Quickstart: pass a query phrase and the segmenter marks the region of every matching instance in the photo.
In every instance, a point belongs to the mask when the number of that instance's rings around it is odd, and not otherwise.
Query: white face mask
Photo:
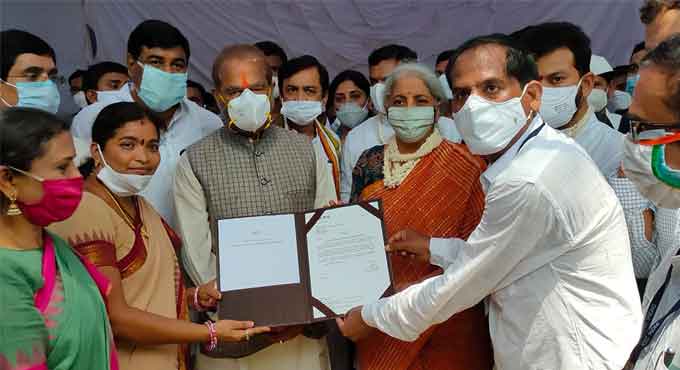
[[[344,104],[337,109],[336,115],[337,119],[339,119],[343,126],[353,129],[354,128],[364,121],[368,114],[368,101],[362,108],[354,102],[349,102]]]
[[[455,122],[463,140],[473,154],[480,155],[487,155],[497,153],[504,149],[528,121],[521,102],[521,97],[516,97],[500,103],[487,100],[477,95],[470,95],[462,108],[456,113]]]
[[[652,146],[639,145],[626,138],[624,145],[624,154],[623,165],[625,175],[636,185],[642,196],[654,202],[658,207],[663,208],[675,209],[680,208],[680,189],[673,188],[659,180],[654,174],[652,168]]]
[[[445,74],[441,74],[439,77],[440,84],[441,84],[445,94],[447,100],[451,100],[453,99],[453,95],[452,90],[449,85]]]
[[[98,103],[102,103],[107,105],[122,101],[121,92],[118,90],[113,90],[109,91],[96,91],[97,97],[97,101]]]
[[[384,103],[384,97],[385,87],[384,83],[380,82],[371,86],[370,91],[370,95],[373,105],[377,112],[384,114],[386,114]]]
[[[143,175],[125,174],[117,172],[108,165],[105,159],[101,148],[97,145],[103,164],[104,165],[98,173],[97,178],[112,192],[118,196],[123,197],[135,196],[144,190],[152,178],[152,175]]]
[[[278,84],[279,84],[277,75],[273,75],[272,79],[273,81],[272,99],[277,99],[281,96],[280,95]]]
[[[270,116],[270,104],[268,96],[261,94],[256,94],[249,89],[244,89],[240,96],[230,101],[227,108],[230,121],[229,124],[233,123],[238,128],[244,131],[253,133],[260,129],[268,120]]]
[[[282,104],[281,113],[285,118],[290,120],[296,124],[302,126],[307,126],[315,122],[315,120],[323,111],[323,104],[319,101],[303,101],[295,100],[293,101],[284,101]]]
[[[564,87],[544,87],[543,92],[541,106],[539,112],[545,123],[554,128],[559,128],[565,125],[571,120],[578,109],[575,102],[579,89],[581,81],[576,85]]]
[[[605,108],[608,102],[607,97],[607,92],[601,89],[593,88],[588,98],[588,104],[592,107],[594,111],[598,112]]]
[[[628,109],[630,107],[632,100],[631,95],[626,92],[622,91],[616,90],[611,98],[608,102],[607,107],[611,112],[615,112]]]
[[[73,95],[74,104],[75,103],[80,109],[85,108],[88,104],[87,100],[85,96],[85,92],[84,91],[80,91]]]

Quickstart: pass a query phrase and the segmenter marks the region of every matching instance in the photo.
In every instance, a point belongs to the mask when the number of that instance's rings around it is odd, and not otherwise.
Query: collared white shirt
[[[146,189],[141,193],[172,228],[177,228],[174,199],[172,193],[175,173],[181,152],[194,143],[223,126],[222,121],[217,115],[199,106],[185,97],[180,103],[171,120],[167,129],[161,133],[159,148],[161,159],[160,163],[152,179]],[[91,143],[91,132],[94,121],[101,110],[114,101],[103,103],[95,103],[83,109],[76,115],[72,129],[72,134]],[[132,101],[128,83],[121,90],[120,101]]]
[[[576,126],[583,126],[576,131],[573,139],[583,147],[593,160],[603,175],[607,178],[616,176],[619,168],[623,159],[623,155],[624,135],[599,121],[590,107],[581,122],[576,124]]]
[[[522,142],[542,124],[537,117],[520,140],[483,173],[486,195],[486,207],[480,224],[467,241],[456,239],[432,239],[431,244],[431,262],[445,269],[443,274],[412,286],[391,297],[363,307],[362,316],[369,325],[401,340],[414,340],[430,326],[442,322],[488,297],[490,334],[493,342],[495,365],[498,370],[621,370],[638,338],[641,324],[641,310],[633,273],[630,249],[623,212],[613,192],[585,151],[568,138],[546,125],[521,148]]]
[[[351,195],[352,183],[352,173],[356,164],[363,152],[373,147],[386,144],[389,139],[394,135],[394,131],[384,115],[379,114],[368,119],[355,128],[350,131],[346,137],[343,145],[340,169],[341,173],[340,188],[341,201],[348,201]],[[452,142],[459,143],[463,140],[457,130],[454,120],[447,117],[440,117],[437,126],[442,137]]]

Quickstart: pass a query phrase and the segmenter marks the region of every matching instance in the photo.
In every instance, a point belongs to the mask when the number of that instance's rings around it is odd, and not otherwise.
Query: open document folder
[[[318,210],[302,213],[259,216],[219,220],[218,281],[223,297],[219,305],[220,319],[251,320],[259,326],[276,326],[308,323],[331,319],[344,314],[351,308],[372,302],[392,292],[391,267],[384,248],[386,237],[380,200]]]

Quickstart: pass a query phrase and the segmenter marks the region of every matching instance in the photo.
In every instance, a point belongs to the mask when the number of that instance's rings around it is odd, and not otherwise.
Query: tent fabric
[[[349,67],[367,73],[367,58],[372,49],[388,43],[400,43],[418,51],[420,61],[432,66],[438,52],[458,46],[469,37],[496,32],[508,33],[528,25],[548,21],[568,21],[580,25],[591,38],[593,53],[606,57],[612,65],[626,64],[634,44],[643,40],[643,27],[638,18],[639,0],[316,0],[196,0],[190,1],[168,0],[4,0],[0,6],[1,29],[16,28],[24,29],[45,38],[56,50],[60,70],[67,75],[77,68],[85,68],[88,64],[106,60],[125,62],[127,38],[132,29],[144,19],[160,19],[176,25],[190,41],[191,53],[189,76],[209,89],[213,86],[210,76],[214,57],[225,45],[271,40],[280,44],[291,57],[306,54],[315,55],[328,69],[331,77]],[[97,54],[93,57],[86,25],[90,26],[96,36]],[[71,101],[65,87],[62,108]]]

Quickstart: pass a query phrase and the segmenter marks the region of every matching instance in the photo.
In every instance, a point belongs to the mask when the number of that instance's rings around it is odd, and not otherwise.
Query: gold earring
[[[16,201],[17,196],[16,195],[16,191],[14,194],[9,196],[10,202],[10,204],[6,213],[7,216],[18,216],[22,214],[22,213],[19,207],[17,206]]]

